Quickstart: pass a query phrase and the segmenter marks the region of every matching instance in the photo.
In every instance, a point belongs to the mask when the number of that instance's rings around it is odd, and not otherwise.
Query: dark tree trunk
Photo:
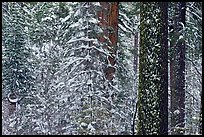
[[[168,3],[166,2],[160,2],[161,14],[161,33],[160,31],[161,38],[160,42],[161,46],[161,67],[161,78],[160,103],[160,124],[160,134],[163,135],[167,135],[168,133]]]
[[[139,63],[139,82],[138,103],[137,101],[138,109],[138,122],[137,126],[138,134],[147,135],[157,134],[161,134],[166,135],[168,130],[168,55],[167,50],[168,46],[167,35],[168,37],[167,26],[167,21],[168,17],[167,12],[167,2],[162,3],[154,2],[151,3],[147,2],[141,2],[140,17],[141,21],[140,28],[141,26],[140,35],[140,47],[139,52],[140,50]]]
[[[174,39],[176,39],[175,43],[172,43],[171,46],[172,52],[173,50],[172,57],[170,63],[170,78],[171,98],[171,133],[181,135],[179,134],[184,134],[184,126],[185,126],[184,122],[185,112],[184,113],[185,105],[184,103],[185,99],[185,88],[184,90],[185,84],[185,44],[183,39],[179,39],[181,34],[182,35],[183,35],[182,31],[183,27],[181,26],[185,25],[185,17],[186,3],[184,2],[179,2],[176,4],[175,11],[174,30]]]
[[[202,95],[202,91],[201,94],[201,99],[200,108],[200,112],[199,125],[199,132],[202,136],[202,99],[203,101]]]

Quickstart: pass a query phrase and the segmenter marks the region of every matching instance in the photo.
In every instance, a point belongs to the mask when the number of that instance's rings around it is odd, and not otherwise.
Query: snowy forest
[[[9,135],[202,135],[202,35],[202,2],[2,2],[2,135]]]

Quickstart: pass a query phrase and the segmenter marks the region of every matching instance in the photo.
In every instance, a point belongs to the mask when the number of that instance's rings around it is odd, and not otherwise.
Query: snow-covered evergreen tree
[[[21,3],[17,3],[13,2],[15,3],[4,3],[4,9],[5,15],[3,19],[4,28],[3,31],[4,37],[3,41],[4,53],[5,60],[3,60],[3,84],[4,82],[5,86],[3,89],[3,96],[7,95],[9,100],[11,100],[10,97],[11,94],[16,95],[16,99],[17,99],[15,110],[12,114],[10,119],[7,120],[11,120],[10,127],[11,132],[18,135],[21,128],[20,123],[21,113],[21,109],[19,109],[28,103],[24,100],[24,99],[34,87],[35,78],[33,75],[33,68],[31,56],[31,51],[30,47],[26,44],[26,37],[24,19],[21,15],[22,15],[22,11],[18,9],[22,6]]]
[[[202,19],[202,3],[200,2],[187,2],[186,7],[187,5],[186,12],[186,26],[185,31],[186,29],[185,37],[186,35],[186,53],[187,51],[186,58],[186,99],[185,103],[186,107],[185,112],[186,110],[186,117],[185,122],[186,124],[185,129],[185,134],[201,134],[199,125],[200,121],[203,121],[200,119],[200,115],[202,112],[201,105],[202,105],[201,101],[202,87],[202,82],[201,77],[202,79],[202,73],[201,71],[202,67],[201,65],[202,55],[201,51],[202,47],[201,48],[202,42],[202,27],[201,23]]]

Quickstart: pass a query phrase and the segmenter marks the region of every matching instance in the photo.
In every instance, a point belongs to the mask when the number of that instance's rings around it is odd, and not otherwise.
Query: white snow
[[[177,115],[181,112],[177,109],[177,111],[176,109],[173,113]]]
[[[196,120],[198,118],[195,116],[193,116],[192,119]]]
[[[184,38],[181,34],[179,37],[179,41],[180,40]]]
[[[78,38],[73,38],[68,41],[67,44],[72,43],[78,41],[87,41],[88,42],[93,41],[93,42],[98,40],[96,39],[84,37],[79,38],[77,39]]]
[[[55,88],[56,88],[56,89],[62,86],[64,86],[65,83],[64,82],[60,82],[60,84],[59,82]]]
[[[158,42],[155,46],[155,47],[159,47],[160,45]]]
[[[90,124],[92,123],[89,123],[88,128],[91,132],[95,131],[95,128]]]
[[[58,17],[55,15],[51,15],[52,18],[56,19]]]
[[[35,127],[33,130],[33,131],[37,131],[41,129],[39,127]]]
[[[70,28],[73,28],[79,26],[81,24],[78,22],[72,24],[71,23]]]
[[[92,80],[90,78],[87,82],[88,85],[91,85],[92,84]]]
[[[18,100],[18,98],[17,97],[13,99],[10,98],[11,93],[9,93],[8,96],[9,101],[12,103],[16,103]]]
[[[120,28],[125,32],[127,32],[127,29],[120,24],[118,24],[119,28]]]
[[[79,16],[81,12],[79,8],[75,13],[74,16],[74,17]]]
[[[94,18],[92,18],[88,21],[95,24],[96,24],[100,22],[100,21]]]
[[[120,15],[127,21],[129,22],[127,23],[130,23],[130,19],[126,16],[126,14],[119,12],[119,16]]]
[[[24,27],[25,31],[28,31],[28,27],[26,26]]]
[[[82,121],[81,126],[86,127],[88,124],[84,122],[83,123]]]
[[[14,127],[14,126],[16,123],[16,121],[12,121],[14,122],[11,122],[9,126]]]
[[[131,31],[129,32],[133,32],[133,28],[131,28],[128,24],[127,25],[125,21],[122,21],[122,23],[126,29],[127,28],[129,30]]]
[[[44,17],[46,18],[42,18],[42,22],[48,20],[52,20],[52,18],[50,17]]]
[[[93,5],[97,6],[101,6],[100,3],[101,2],[93,2]]]
[[[91,57],[92,58],[89,54],[87,54],[84,59],[88,61],[91,61]]]
[[[19,88],[19,84],[17,79],[16,82],[16,84]]]

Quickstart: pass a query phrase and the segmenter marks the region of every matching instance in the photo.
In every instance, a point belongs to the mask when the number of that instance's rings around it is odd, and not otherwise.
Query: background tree
[[[131,127],[128,126],[129,133],[131,131],[134,136],[136,130],[137,116],[137,108],[136,104],[137,100],[138,84],[138,70],[139,72],[138,66],[139,52],[138,54],[139,46],[139,27],[138,29],[139,21],[139,13],[140,7],[139,9],[140,3],[138,2],[133,2],[129,3],[125,2],[120,2],[119,7],[119,22],[118,26],[119,26],[118,32],[119,36],[118,43],[119,45],[117,51],[117,69],[116,76],[118,80],[118,89],[121,89],[123,94],[120,96],[122,96],[121,101],[125,99],[128,104],[126,111],[127,117],[126,115],[128,125],[131,125]]]
[[[185,99],[185,50],[184,30],[185,24],[185,16],[186,6],[185,2],[177,2],[179,3],[174,3],[174,7],[175,11],[173,19],[173,32],[171,32],[173,38],[171,40],[171,51],[170,70],[170,78],[171,98],[171,126],[172,134],[184,134],[184,129],[185,123],[184,119],[185,115],[185,103],[184,105]]]
[[[18,101],[13,105],[16,105],[15,108],[11,108],[12,113],[10,113],[13,118],[10,122],[11,128],[11,132],[16,133],[14,134],[19,134],[18,130],[17,130],[18,126],[20,131],[20,115],[22,111],[18,109],[21,105],[22,108],[27,102],[23,99],[28,95],[28,93],[35,88],[34,87],[35,78],[33,75],[33,70],[34,68],[32,64],[32,59],[31,48],[26,44],[27,35],[25,31],[26,26],[24,25],[25,20],[22,15],[23,11],[19,9],[23,6],[21,3],[4,3],[3,6],[4,17],[3,24],[4,25],[3,34],[5,36],[2,42],[3,42],[3,46],[5,50],[4,54],[3,69],[3,82],[5,86],[2,95],[8,97],[9,101],[10,99],[10,94],[15,95]],[[16,131],[12,131],[12,129],[15,129]]]
[[[199,134],[199,126],[198,126],[200,114],[198,114],[202,112],[202,105],[201,101],[202,99],[201,97],[202,91],[201,92],[202,87],[202,82],[201,78],[202,78],[201,68],[202,68],[201,64],[202,52],[201,54],[202,48],[202,22],[201,24],[202,16],[202,3],[200,2],[187,2],[186,5],[186,34],[185,32],[186,40],[186,67],[185,71],[186,71],[185,75],[186,81],[186,95],[185,106],[186,104],[185,110],[185,114],[187,118],[185,128],[186,126],[185,134]]]

